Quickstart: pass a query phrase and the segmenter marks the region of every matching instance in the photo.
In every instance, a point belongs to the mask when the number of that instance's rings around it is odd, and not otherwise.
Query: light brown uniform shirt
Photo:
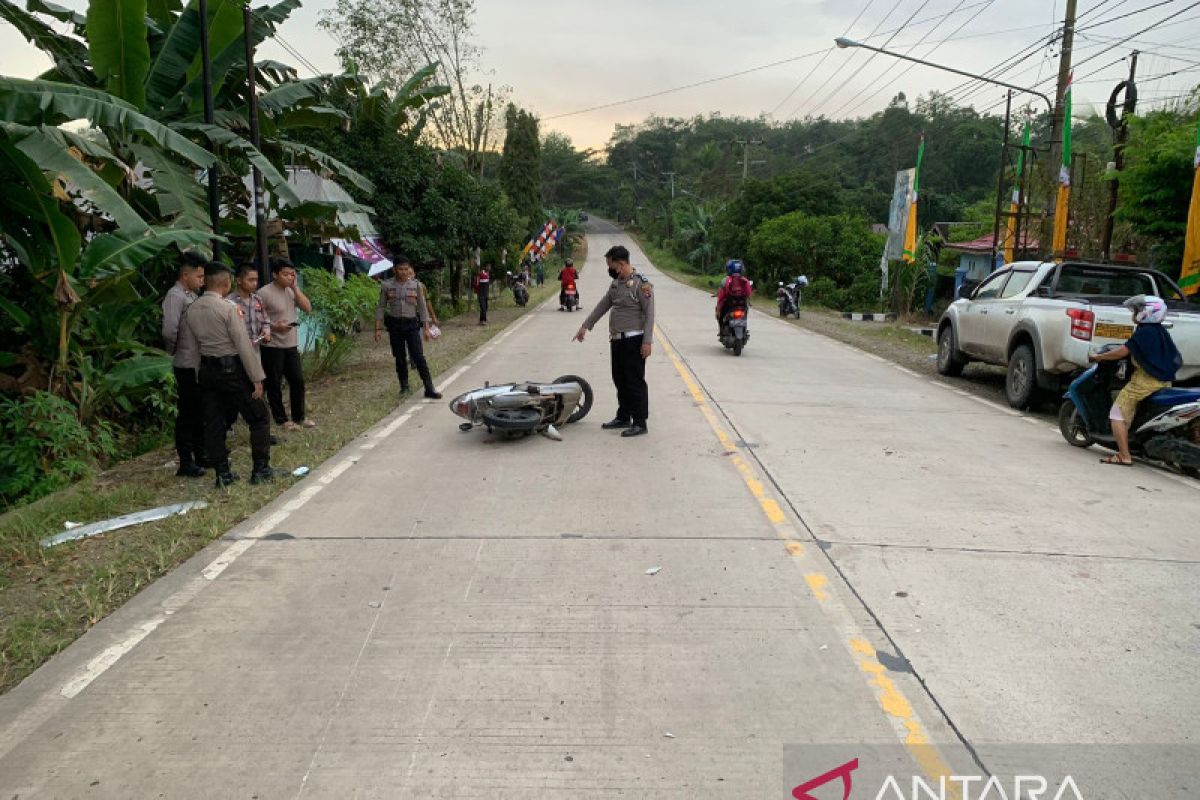
[[[402,282],[394,278],[388,278],[381,282],[379,303],[376,312],[376,322],[382,322],[385,316],[401,319],[419,318],[424,325],[430,322],[429,311],[423,286],[416,278]]]
[[[176,353],[180,321],[185,309],[197,299],[197,295],[183,286],[178,280],[168,292],[162,302],[162,308],[163,314],[161,331],[166,351],[172,354]]]
[[[257,290],[257,295],[261,300],[269,320],[276,322],[298,322],[297,310],[294,290],[290,287],[283,289],[271,282]],[[290,328],[285,331],[273,331],[270,342],[262,341],[262,348],[298,348],[298,328]]]
[[[236,306],[214,292],[210,292],[197,299],[189,308],[180,331],[180,347],[186,342],[197,350],[200,356],[208,357],[239,356],[245,372],[252,382],[261,382],[265,377],[261,362],[248,336],[244,322]]]
[[[644,342],[651,342],[654,325],[654,301],[652,284],[639,274],[635,273],[625,281],[618,279],[614,280],[605,294],[584,322],[584,326],[590,331],[603,315],[611,309],[609,325],[610,335],[635,331],[642,331],[644,335]]]

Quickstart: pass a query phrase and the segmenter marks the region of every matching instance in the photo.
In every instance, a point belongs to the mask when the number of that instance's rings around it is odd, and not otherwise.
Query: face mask
[[[610,277],[615,280],[620,276],[616,268],[610,266],[607,271]]]

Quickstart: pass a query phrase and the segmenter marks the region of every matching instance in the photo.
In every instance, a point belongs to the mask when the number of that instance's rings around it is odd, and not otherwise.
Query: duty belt
[[[637,336],[642,336],[645,332],[642,330],[635,330],[637,331],[617,332],[610,333],[610,340],[616,340],[630,338]]]
[[[236,355],[214,356],[201,356],[201,365],[217,369],[224,372],[232,372],[241,368],[240,356]]]

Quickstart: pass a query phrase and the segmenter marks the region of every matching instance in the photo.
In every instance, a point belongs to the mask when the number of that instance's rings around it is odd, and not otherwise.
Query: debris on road
[[[672,734],[674,733],[668,731],[664,733],[664,737],[673,739],[676,738],[675,734]]]
[[[654,566],[646,570],[645,574],[650,575],[656,575],[662,570],[662,566]]]
[[[291,474],[295,477],[302,477],[308,474],[310,471],[309,467],[305,466],[300,466],[294,470]]]
[[[94,536],[115,530],[158,520],[175,515],[182,515],[194,509],[203,509],[209,505],[206,501],[198,500],[153,508],[85,525],[67,522],[67,531],[40,540],[41,547],[48,548],[70,541]]]

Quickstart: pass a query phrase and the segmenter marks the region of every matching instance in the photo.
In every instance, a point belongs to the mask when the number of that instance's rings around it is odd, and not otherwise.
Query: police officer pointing
[[[648,389],[645,379],[645,364],[650,355],[654,324],[654,300],[652,283],[632,269],[628,249],[619,245],[611,248],[605,255],[613,281],[608,290],[575,335],[574,340],[581,342],[603,315],[611,310],[609,330],[612,377],[617,391],[618,409],[614,419],[601,425],[605,429],[621,429],[623,438],[647,434],[648,402]]]
[[[216,470],[216,487],[228,486],[239,478],[231,471],[226,443],[227,415],[233,419],[239,412],[249,425],[253,463],[252,484],[270,480],[274,475],[269,463],[270,449],[270,418],[263,391],[264,372],[237,306],[225,300],[232,287],[231,272],[220,262],[209,262],[205,272],[205,293],[189,307],[180,331],[180,350],[198,353],[199,383],[204,421],[205,453]]]

